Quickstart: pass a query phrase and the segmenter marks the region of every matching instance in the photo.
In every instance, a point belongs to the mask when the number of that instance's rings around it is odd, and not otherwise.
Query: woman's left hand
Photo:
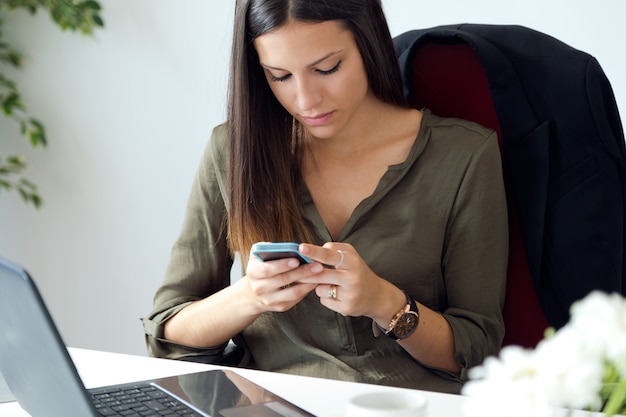
[[[320,246],[308,244],[300,244],[299,249],[306,256],[327,266],[323,271],[318,274],[299,279],[299,283],[316,284],[315,292],[324,306],[345,316],[363,316],[371,318],[383,328],[387,328],[391,318],[408,302],[405,293],[390,282],[374,273],[350,244],[330,242]],[[457,373],[461,370],[456,360],[454,348],[454,337],[449,323],[442,315],[418,303],[420,323],[416,332],[411,336],[398,342],[413,358],[431,367],[443,369]]]
[[[344,243],[330,242],[320,246],[304,243],[300,245],[299,250],[306,256],[327,266],[324,271],[317,275],[298,281],[304,283],[314,283],[318,284],[315,291],[322,305],[345,316],[366,316],[376,320],[380,316],[384,316],[383,320],[387,319],[387,309],[386,305],[388,301],[397,299],[395,305],[400,306],[405,298],[404,294],[394,285],[375,274],[364,261],[352,245]],[[380,300],[387,300],[382,304]]]

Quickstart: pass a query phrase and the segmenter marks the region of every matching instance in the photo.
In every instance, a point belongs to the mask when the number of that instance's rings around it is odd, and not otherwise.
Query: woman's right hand
[[[316,284],[308,284],[297,282],[301,279],[314,276],[323,271],[323,267],[320,263],[302,264],[295,258],[290,258],[267,261],[262,261],[250,255],[245,276],[239,281],[248,286],[250,293],[259,309],[259,314],[266,311],[283,312],[288,310],[298,303],[310,292],[316,288]]]
[[[224,343],[249,325],[261,314],[267,311],[284,312],[290,309],[316,288],[317,283],[299,283],[298,280],[316,275],[323,271],[323,266],[319,263],[300,265],[296,259],[285,259],[263,262],[251,256],[246,269],[246,275],[231,285],[203,299],[194,302],[184,308],[166,322],[164,326],[164,337],[168,340],[188,346],[211,347]]]

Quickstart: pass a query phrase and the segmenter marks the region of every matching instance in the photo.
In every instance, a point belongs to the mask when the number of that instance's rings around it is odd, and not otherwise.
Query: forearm
[[[456,373],[460,372],[460,365],[456,362],[455,355],[455,346],[453,332],[447,320],[440,314],[418,303],[419,313],[419,325],[414,333],[405,339],[398,342],[408,353],[421,363],[427,366]]]
[[[180,311],[164,324],[164,335],[165,339],[182,345],[198,347],[210,347],[217,346],[226,342],[254,321],[260,313],[251,308],[254,304],[249,302],[245,294],[245,289],[242,280],[204,299],[194,302]]]
[[[456,373],[460,372],[460,367],[455,358],[455,344],[452,330],[447,320],[440,314],[416,301],[419,312],[419,323],[413,334],[398,342],[411,356],[424,365]],[[406,295],[400,290],[394,286],[388,285],[389,291],[385,297],[386,303],[377,303],[381,308],[374,319],[382,329],[387,329],[391,319],[407,302]]]

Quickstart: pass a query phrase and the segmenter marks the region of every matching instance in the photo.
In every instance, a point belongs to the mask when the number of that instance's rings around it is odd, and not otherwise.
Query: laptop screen
[[[0,403],[14,401],[15,399],[11,393],[9,388],[1,374],[0,375]]]
[[[0,330],[3,336],[0,342],[0,370],[12,393],[17,399],[22,407],[33,416],[85,416],[96,415],[94,410],[66,348],[38,291],[26,271],[0,258]]]
[[[152,387],[159,389],[154,395],[162,394],[163,403],[158,404],[149,397],[141,404],[158,408],[181,400],[203,415],[215,417],[311,417],[312,415],[234,372],[225,370],[215,370],[154,380],[86,390],[55,325],[34,282],[25,270],[0,258],[0,366],[0,370],[11,392],[23,408],[34,417],[99,416],[95,405],[99,400],[91,394],[111,392],[125,390],[122,395]],[[111,407],[104,403],[106,409],[125,408],[121,403]]]

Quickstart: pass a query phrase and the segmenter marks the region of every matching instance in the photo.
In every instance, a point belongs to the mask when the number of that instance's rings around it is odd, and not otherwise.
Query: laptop
[[[0,403],[15,401],[15,400],[1,374],[0,375]]]
[[[315,417],[313,415],[230,370],[212,370],[160,379],[91,389],[86,389],[81,380],[64,343],[34,282],[26,270],[0,257],[0,372],[12,394],[24,410],[34,417],[73,417],[121,415],[128,416],[150,415],[224,417]]]

